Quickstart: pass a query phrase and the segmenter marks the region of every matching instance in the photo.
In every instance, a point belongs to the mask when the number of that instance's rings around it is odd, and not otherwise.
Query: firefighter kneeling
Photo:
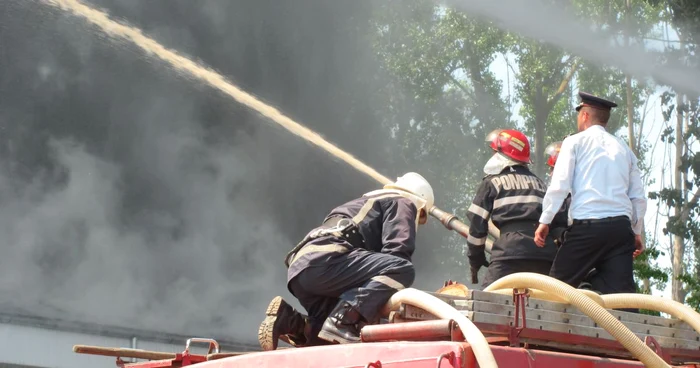
[[[433,206],[434,198],[432,187],[423,177],[415,173],[408,173],[382,189],[371,192],[333,209],[321,226],[311,231],[288,255],[285,262],[288,268],[288,289],[308,312],[308,316],[303,316],[278,296],[269,304],[266,317],[259,329],[259,341],[263,350],[276,350],[279,339],[295,346],[309,346],[336,343],[351,343],[360,341],[359,333],[363,325],[378,323],[380,310],[394,293],[413,284],[415,273],[411,258],[415,248],[415,241],[418,225],[426,223],[429,209]]]
[[[484,168],[485,175],[466,214],[470,224],[468,239],[468,256],[474,282],[478,282],[475,275],[482,266],[489,267],[482,285],[486,287],[498,279],[513,273],[528,272],[548,274],[556,253],[556,247],[551,238],[543,248],[538,248],[534,241],[534,235],[542,209],[542,201],[546,191],[546,185],[542,180],[529,170],[530,158],[530,146],[528,138],[522,133],[516,130],[497,130],[490,133],[486,139],[494,153]],[[485,248],[490,220],[500,230],[500,236],[492,244],[490,265],[486,260]],[[567,212],[563,210],[554,218],[558,226],[566,226]]]

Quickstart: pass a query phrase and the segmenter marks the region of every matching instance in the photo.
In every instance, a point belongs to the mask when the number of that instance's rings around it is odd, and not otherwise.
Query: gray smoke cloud
[[[299,306],[286,289],[285,253],[335,206],[378,187],[377,183],[209,88],[177,74],[129,43],[113,41],[82,20],[35,1],[11,0],[0,3],[0,221],[0,310],[192,335],[232,338],[252,345],[267,302],[277,294]],[[290,5],[277,2],[136,0],[113,2],[97,0],[86,3],[107,11],[114,18],[124,20],[165,45],[215,68],[243,89],[278,107],[285,114],[317,131],[390,178],[415,168],[391,155],[396,151],[377,112],[382,100],[377,97],[386,83],[371,49],[368,24],[372,8],[368,3],[303,0]],[[440,252],[435,240],[446,233],[435,221],[420,231],[415,262],[419,278],[414,286],[434,290],[441,284],[446,270],[439,271]],[[424,173],[433,182],[439,202],[440,180]]]
[[[36,2],[12,1],[2,3],[0,42],[0,236],[3,252],[0,261],[1,308],[33,314],[185,334],[231,337],[253,344],[267,301],[281,294],[297,305],[286,289],[285,253],[313,226],[319,223],[331,207],[377,187],[376,183],[210,89],[165,69],[164,65],[124,42],[113,42],[81,20]],[[308,0],[290,5],[219,1],[215,2],[127,1],[117,3],[100,1],[92,3],[140,28],[163,44],[204,61],[298,120],[323,133],[366,162],[386,169],[391,158],[374,155],[370,147],[385,137],[371,110],[371,76],[357,76],[372,71],[368,51],[358,54],[358,27],[369,8],[363,5],[330,5]],[[359,20],[340,20],[355,13]]]

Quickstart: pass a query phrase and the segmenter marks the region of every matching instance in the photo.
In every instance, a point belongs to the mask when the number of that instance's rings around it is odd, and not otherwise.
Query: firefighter
[[[308,316],[303,316],[278,296],[268,305],[267,316],[258,329],[261,347],[265,350],[277,349],[278,338],[297,346],[319,345],[333,343],[352,343],[360,341],[359,333],[362,325],[379,323],[379,311],[396,291],[411,286],[416,276],[411,258],[414,251],[418,226],[427,222],[428,211],[434,204],[433,187],[420,175],[412,172],[399,177],[396,181],[337,207],[330,212],[321,226],[314,229],[286,256],[285,263],[288,268],[288,289],[308,312]]]
[[[476,275],[481,267],[488,267],[482,286],[486,287],[501,277],[518,272],[529,272],[548,274],[556,252],[556,247],[551,239],[543,249],[536,246],[533,238],[537,223],[542,211],[541,203],[547,186],[542,180],[529,170],[530,158],[530,146],[528,138],[522,133],[516,130],[498,130],[490,133],[486,139],[494,153],[484,167],[485,175],[468,210],[467,217],[470,222],[468,238],[468,255],[473,281],[479,283]],[[492,244],[490,264],[485,258],[485,244],[487,239],[489,219],[501,234]],[[557,220],[566,223],[566,215],[563,211]]]
[[[577,288],[591,270],[595,268],[600,284],[596,287],[602,294],[633,292],[637,291],[633,276],[633,259],[643,251],[644,247],[641,241],[641,230],[646,209],[646,200],[636,157],[629,147],[605,130],[612,110],[618,104],[580,91],[581,102],[576,108],[578,133],[568,137],[563,140],[550,185],[543,202],[543,210],[535,239],[539,246],[546,246],[544,240],[549,232],[550,223],[567,196],[571,192],[571,210],[572,224],[567,231],[549,275]]]
[[[571,199],[571,195],[569,194],[564,201],[561,210],[567,212],[567,223],[559,225],[566,225],[552,228],[552,236],[557,246],[561,246],[561,240],[564,232],[571,223],[571,219],[569,213]],[[549,168],[549,176],[551,181],[551,175],[554,169],[561,147],[561,141],[551,143],[545,149],[546,164]]]

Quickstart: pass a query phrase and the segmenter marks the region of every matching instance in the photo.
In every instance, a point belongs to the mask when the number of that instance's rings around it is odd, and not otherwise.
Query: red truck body
[[[195,338],[188,340],[182,353],[175,354],[128,349],[75,346],[74,352],[117,357],[117,365],[121,368],[187,367],[198,368],[227,368],[260,367],[279,368],[392,367],[396,368],[447,367],[474,368],[479,367],[473,350],[454,321],[430,317],[428,313],[403,304],[399,311],[392,312],[387,323],[365,326],[362,330],[360,343],[296,348],[281,348],[275,351],[235,353],[221,353],[216,340]],[[484,336],[499,367],[557,368],[570,367],[644,367],[621,343],[603,334],[604,330],[594,326],[586,326],[584,317],[564,305],[538,301],[528,304],[526,293],[514,291],[512,298],[472,291],[471,299],[441,295],[447,301],[452,298],[455,307],[466,302],[472,306],[472,311],[465,311]],[[639,338],[667,363],[674,367],[700,367],[700,334],[686,326],[682,326],[682,321],[622,312],[615,312],[620,320],[629,319],[628,324]],[[192,342],[209,343],[207,354],[193,354],[189,349]],[[129,357],[148,360],[134,363],[124,362],[121,358]],[[564,322],[558,323],[551,321],[555,317]],[[571,324],[575,319],[579,324]]]

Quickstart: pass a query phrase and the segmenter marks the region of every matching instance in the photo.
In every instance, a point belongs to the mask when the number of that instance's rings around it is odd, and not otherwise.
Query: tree
[[[654,198],[658,199],[671,210],[663,232],[672,237],[671,253],[672,259],[672,294],[674,301],[687,302],[697,309],[700,303],[700,286],[697,281],[700,271],[698,263],[698,239],[700,224],[698,218],[700,190],[700,182],[697,175],[700,171],[700,159],[691,147],[696,143],[699,135],[698,126],[698,95],[690,91],[670,91],[663,93],[661,105],[665,107],[664,118],[669,125],[662,135],[661,140],[674,146],[673,171],[673,184],[649,194]],[[667,63],[699,68],[697,45],[700,39],[700,4],[694,1],[680,0],[647,0],[649,4],[662,6],[680,41],[678,47],[672,46],[667,42],[665,57]],[[688,246],[692,246],[692,252],[688,252]]]
[[[386,88],[386,94],[391,96],[385,123],[404,148],[401,156],[415,168],[428,172],[432,177],[441,179],[433,185],[442,195],[440,201],[444,208],[458,214],[464,214],[471,200],[471,194],[483,176],[482,168],[489,154],[483,139],[490,130],[515,126],[509,117],[508,105],[501,97],[501,84],[489,69],[496,55],[506,50],[508,40],[506,33],[486,22],[471,18],[464,14],[437,6],[433,2],[422,0],[388,1],[378,7],[375,22],[377,33],[375,48],[384,68],[394,78]],[[454,257],[463,253],[464,240],[452,233],[444,233],[444,247],[450,250],[452,257],[443,257],[447,267],[464,273],[465,257]]]
[[[563,110],[570,105],[567,93],[567,86],[579,66],[579,62],[575,57],[556,47],[536,41],[522,39],[513,46],[512,51],[515,55],[520,70],[516,88],[517,94],[523,104],[520,113],[525,119],[527,131],[531,137],[534,130],[534,153],[535,173],[540,176],[545,176],[544,157],[545,142],[557,141],[562,139],[571,123]]]

